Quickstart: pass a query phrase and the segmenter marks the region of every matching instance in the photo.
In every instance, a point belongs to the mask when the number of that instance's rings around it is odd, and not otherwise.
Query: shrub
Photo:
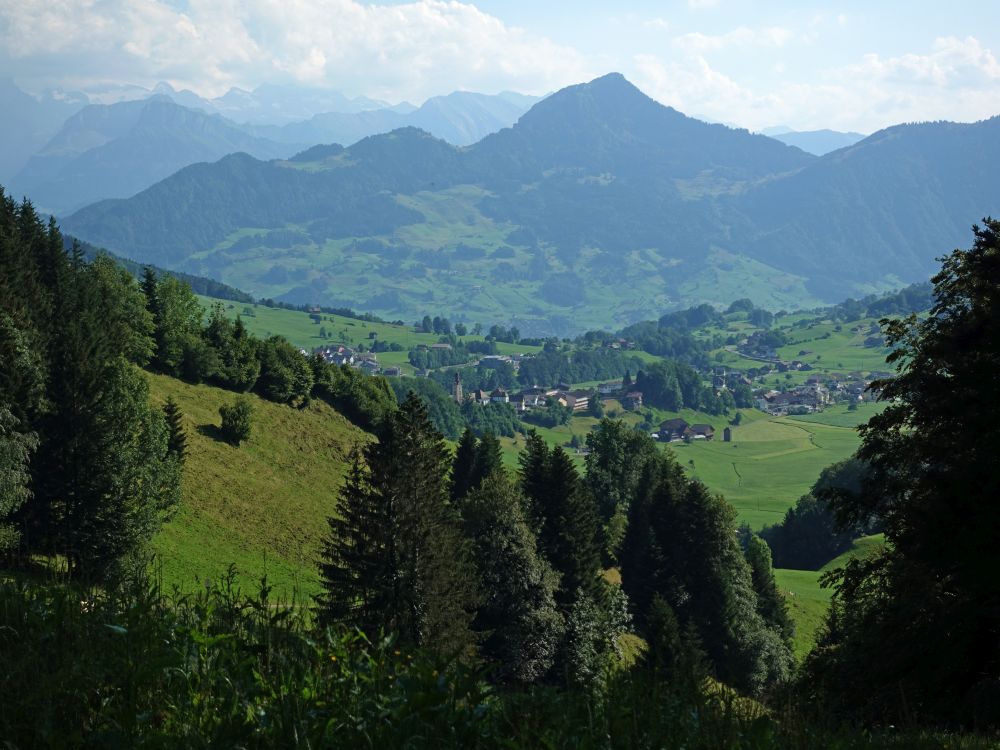
[[[241,442],[248,440],[251,435],[253,410],[251,403],[244,397],[237,397],[232,405],[228,406],[224,405],[220,407],[219,412],[222,420],[221,431],[226,440],[234,445],[239,446]]]

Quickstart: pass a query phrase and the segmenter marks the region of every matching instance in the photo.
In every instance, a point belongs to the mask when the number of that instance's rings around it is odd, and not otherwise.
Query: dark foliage
[[[458,514],[448,501],[448,453],[440,434],[433,430],[425,405],[413,394],[377,427],[377,441],[369,444],[356,456],[336,514],[330,518],[330,534],[326,542],[320,566],[325,592],[317,601],[320,620],[358,626],[368,632],[394,632],[407,644],[423,646],[448,655],[471,655],[474,640],[469,626],[477,599],[468,546],[461,533]]]
[[[889,406],[863,426],[858,458],[872,466],[858,493],[829,493],[828,503],[840,522],[851,526],[873,517],[883,525],[887,544],[881,553],[866,560],[855,560],[830,578],[837,589],[826,628],[807,665],[807,689],[844,712],[880,720],[900,720],[917,712],[923,720],[996,727],[1000,722],[1000,657],[996,636],[1000,628],[1000,582],[991,563],[1000,544],[1000,519],[995,498],[1000,494],[1000,478],[993,450],[1000,436],[994,405],[1000,356],[1000,222],[987,218],[982,227],[974,227],[974,246],[945,256],[941,271],[933,278],[935,302],[928,317],[883,321],[898,376],[877,384]]]

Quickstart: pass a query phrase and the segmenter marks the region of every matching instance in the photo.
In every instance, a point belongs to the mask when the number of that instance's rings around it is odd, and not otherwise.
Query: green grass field
[[[783,569],[775,569],[776,582],[786,598],[791,616],[796,626],[794,645],[795,654],[800,659],[811,649],[815,642],[817,631],[822,624],[832,595],[832,589],[820,587],[819,579],[824,573],[843,566],[852,558],[866,556],[880,548],[884,543],[883,535],[873,535],[856,540],[850,549],[825,565],[818,571],[810,571]]]
[[[369,334],[375,333],[375,339],[390,344],[396,343],[403,347],[403,352],[378,352],[378,361],[384,366],[399,366],[407,375],[414,370],[409,364],[407,350],[422,344],[428,345],[439,342],[439,335],[417,332],[412,326],[370,322],[336,315],[322,314],[320,323],[316,323],[306,312],[219,300],[208,297],[198,296],[206,310],[221,302],[227,315],[233,318],[240,314],[249,331],[260,337],[281,335],[296,346],[309,350],[326,343],[338,343],[354,347],[362,344],[369,349],[373,341]],[[542,347],[518,344],[496,343],[499,354],[537,353]],[[468,335],[462,339],[472,341],[483,341],[485,337]],[[320,337],[321,328],[326,330],[327,338]]]
[[[824,468],[851,455],[859,445],[859,437],[853,425],[864,421],[882,407],[877,404],[862,404],[857,411],[840,414],[837,407],[814,417],[829,420],[830,424],[794,417],[770,418],[761,415],[733,428],[732,443],[722,442],[720,433],[725,421],[720,418],[708,419],[717,429],[717,438],[712,441],[699,441],[689,444],[675,443],[670,446],[690,474],[724,496],[736,507],[741,522],[745,521],[755,529],[780,521],[785,511],[802,495],[806,493]],[[744,415],[760,413],[745,410]]]
[[[294,589],[307,596],[319,590],[316,564],[327,517],[332,511],[346,468],[346,458],[353,445],[365,440],[367,435],[318,400],[302,410],[269,402],[250,395],[255,410],[251,440],[236,448],[219,439],[214,428],[220,423],[218,407],[233,400],[235,394],[205,385],[193,386],[165,376],[148,375],[153,403],[162,404],[169,395],[179,403],[188,435],[189,453],[184,470],[182,508],[153,541],[164,583],[190,589],[224,574],[229,564],[234,563],[242,581],[253,583],[265,572],[279,595],[289,596]]]

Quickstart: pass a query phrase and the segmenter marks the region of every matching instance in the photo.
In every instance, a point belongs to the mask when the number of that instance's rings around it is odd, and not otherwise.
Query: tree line
[[[489,432],[478,439],[470,429],[461,436],[453,458],[434,428],[422,400],[412,393],[375,431],[378,439],[357,451],[330,525],[321,567],[325,593],[316,600],[321,621],[356,626],[369,633],[393,632],[406,644],[484,662],[496,681],[506,684],[552,683],[599,690],[632,617],[662,662],[691,664],[757,694],[790,676],[790,628],[769,564],[744,553],[734,536],[732,508],[697,482],[689,482],[676,462],[648,437],[607,419],[588,438],[587,470],[582,476],[562,447],[549,448],[535,432],[527,435],[515,474],[504,469],[499,444]],[[608,583],[602,575],[605,565],[620,555],[622,586]]]

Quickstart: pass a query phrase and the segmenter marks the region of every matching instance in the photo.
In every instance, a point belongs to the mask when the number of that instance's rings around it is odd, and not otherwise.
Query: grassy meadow
[[[306,409],[295,409],[248,395],[254,406],[253,436],[237,449],[218,436],[219,406],[234,400],[234,393],[203,385],[190,385],[172,378],[148,374],[153,403],[160,405],[170,396],[177,401],[184,416],[189,452],[183,476],[183,501],[176,516],[153,541],[164,584],[189,589],[203,585],[206,579],[218,580],[233,562],[242,580],[250,584],[266,572],[278,595],[289,596],[295,590],[307,595],[319,591],[316,565],[320,544],[346,470],[346,460],[352,446],[366,439],[367,435],[323,403],[315,400]]]
[[[413,369],[408,360],[408,350],[422,344],[429,345],[438,342],[440,335],[415,331],[411,325],[396,325],[389,323],[378,323],[323,313],[318,324],[306,312],[279,308],[270,308],[263,305],[231,302],[202,296],[198,298],[207,310],[220,301],[229,317],[241,316],[248,330],[261,338],[279,334],[296,346],[309,350],[324,344],[338,343],[353,347],[363,344],[368,349],[373,342],[370,334],[375,333],[375,340],[402,346],[404,351],[378,353],[378,362],[384,366],[399,366],[404,374],[413,374]],[[541,347],[518,344],[496,343],[499,354],[534,353],[540,351]],[[483,336],[466,335],[462,340],[483,341]],[[320,337],[320,328],[326,328],[327,338]]]
[[[780,521],[785,511],[802,495],[806,493],[824,468],[851,455],[860,444],[856,426],[884,407],[879,404],[861,404],[856,412],[848,412],[845,406],[837,406],[810,417],[770,417],[744,409],[745,420],[733,429],[732,443],[722,442],[720,432],[726,421],[717,417],[708,421],[716,427],[716,440],[670,444],[678,459],[692,475],[726,497],[737,509],[740,521],[749,523],[754,529]],[[757,416],[747,420],[746,415]]]
[[[820,587],[819,579],[825,573],[843,566],[852,558],[866,556],[879,549],[884,543],[883,535],[873,535],[856,540],[851,548],[816,571],[807,570],[775,569],[776,581],[788,604],[790,614],[796,626],[794,649],[796,656],[801,659],[814,645],[817,632],[823,622],[826,610],[832,595],[832,589]]]

